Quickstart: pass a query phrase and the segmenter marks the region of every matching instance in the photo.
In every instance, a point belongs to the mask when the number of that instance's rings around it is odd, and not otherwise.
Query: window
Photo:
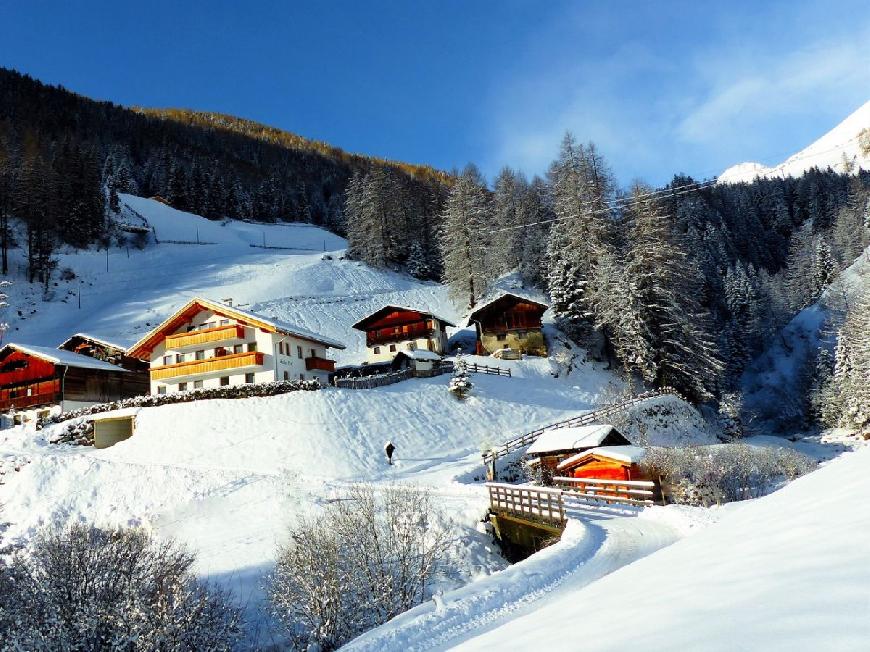
[[[516,332],[517,336],[520,339],[522,339],[526,337],[526,332],[521,330]]]
[[[216,347],[214,351],[214,356],[217,357],[222,357],[227,355],[228,354],[228,350],[226,348],[222,347]]]
[[[256,352],[257,350],[257,343],[255,342],[249,342],[247,345],[247,351],[250,352]]]
[[[397,350],[395,344],[390,344],[389,346],[389,350],[390,352],[394,352]]]
[[[224,319],[220,320],[220,326],[225,326],[230,324],[230,320],[228,319]]]
[[[505,335],[507,334],[497,334],[497,340],[500,341],[505,341],[507,336]]]
[[[278,350],[279,348],[279,353],[282,355],[284,355],[284,344],[283,340],[281,341],[279,341]]]
[[[158,395],[165,395],[167,392],[167,387],[164,385],[160,385],[157,387],[157,391]]]
[[[230,380],[229,376],[223,376],[225,377],[220,377],[220,386],[227,386],[230,384]]]
[[[412,351],[414,351],[416,348],[416,343],[414,342],[409,342],[406,346],[407,350]]]
[[[166,365],[172,364],[172,356],[170,355],[166,355],[164,356],[163,357],[163,364]]]
[[[245,383],[248,384],[253,384],[255,381],[254,377],[254,373],[246,373],[245,376]]]
[[[317,354],[316,349],[312,349],[314,348],[310,349],[311,357],[317,357]]]
[[[376,354],[380,354],[380,348],[379,346],[375,346],[373,349],[373,353]]]
[[[178,390],[181,392],[187,391],[188,386],[188,382],[180,382],[178,385]]]
[[[199,389],[203,388],[203,381],[201,380],[197,380],[193,382],[193,388],[195,389]]]
[[[303,351],[301,346],[297,346],[297,355],[299,359],[303,359]]]
[[[243,345],[239,344],[237,344],[233,346],[233,353],[235,354],[242,353],[243,351]]]
[[[185,354],[176,354],[175,359],[176,363],[183,363],[185,360]]]
[[[283,380],[288,381],[289,379],[289,372],[285,370],[283,373]]]
[[[204,350],[200,350],[195,352],[195,360],[204,360],[205,358],[205,352]]]

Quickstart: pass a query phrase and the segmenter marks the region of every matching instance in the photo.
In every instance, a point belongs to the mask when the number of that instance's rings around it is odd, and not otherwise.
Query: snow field
[[[496,629],[465,640],[456,650],[520,649],[562,649],[565,634],[574,632],[586,650],[623,650],[632,648],[717,651],[768,649],[779,650],[866,650],[870,636],[870,570],[865,542],[870,536],[870,511],[862,505],[870,484],[866,471],[870,462],[870,447],[848,453],[766,497],[730,506],[718,523],[580,589],[573,590]],[[582,634],[575,628],[582,621]]]

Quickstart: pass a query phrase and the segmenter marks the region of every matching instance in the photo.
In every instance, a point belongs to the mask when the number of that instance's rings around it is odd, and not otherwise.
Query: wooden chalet
[[[646,453],[646,449],[636,446],[626,445],[596,447],[566,458],[557,465],[558,474],[568,477],[608,480],[651,480],[641,467],[641,463]]]
[[[545,431],[533,442],[526,452],[527,464],[538,467],[543,481],[554,476],[560,463],[566,459],[592,449],[604,446],[621,446],[628,445],[632,443],[611,424],[593,424],[584,426],[556,428]]]
[[[108,362],[129,371],[143,373],[147,382],[148,363],[136,357],[129,355],[126,348],[114,343],[83,333],[77,333],[59,345],[59,349],[68,351]]]
[[[477,334],[477,355],[489,355],[505,349],[509,349],[530,355],[547,356],[547,348],[542,329],[542,316],[548,308],[546,304],[512,293],[503,293],[497,297],[477,307],[468,317],[468,325],[474,324]]]
[[[343,349],[343,344],[307,329],[243,310],[228,304],[195,297],[132,346],[128,354],[145,361],[150,367],[151,394],[164,394],[245,384],[295,380],[316,380],[328,385],[330,374],[335,371],[335,361],[327,357],[328,348]]]
[[[66,350],[9,343],[0,350],[0,412],[6,425],[16,425],[61,412],[147,393],[148,381],[146,374],[129,371],[109,362]]]
[[[440,355],[446,354],[448,346],[446,327],[455,325],[446,319],[428,311],[405,307],[388,305],[380,309],[354,324],[352,328],[366,332],[367,362],[379,362],[392,360],[398,352],[407,352],[417,350],[425,350]]]

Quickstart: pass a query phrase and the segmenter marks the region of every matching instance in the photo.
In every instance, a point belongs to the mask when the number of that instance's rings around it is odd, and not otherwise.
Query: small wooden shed
[[[99,417],[93,418],[94,434],[94,447],[98,449],[107,448],[127,439],[133,435],[135,430],[135,415],[127,415],[129,416]]]
[[[574,455],[564,460],[558,464],[557,469],[560,475],[567,477],[611,480],[650,480],[640,466],[646,452],[645,448],[629,445],[597,447]]]
[[[531,465],[540,464],[545,475],[554,471],[562,460],[597,447],[630,445],[631,442],[612,425],[608,424],[592,424],[584,426],[553,428],[542,433],[525,453]]]

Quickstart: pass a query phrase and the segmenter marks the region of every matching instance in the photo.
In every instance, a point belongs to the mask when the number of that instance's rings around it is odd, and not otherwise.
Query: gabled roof
[[[401,351],[397,353],[395,357],[403,356],[420,361],[442,361],[442,356],[434,352],[427,349],[415,349],[411,350]]]
[[[75,338],[79,338],[122,351],[126,352],[126,347],[119,344],[84,333],[75,333],[62,342],[57,349],[61,349]]]
[[[503,291],[477,305],[474,311],[469,314],[468,321],[469,324],[477,316],[495,304],[507,298],[512,298],[518,301],[534,304],[541,307],[543,310],[547,310],[550,306],[529,296],[512,292]]]
[[[359,330],[365,330],[365,326],[369,323],[375,321],[383,315],[390,312],[399,311],[407,311],[420,313],[421,315],[439,320],[443,322],[447,325],[452,327],[456,324],[441,316],[424,309],[415,308],[404,306],[386,305],[353,324],[352,328]]]
[[[16,350],[55,364],[69,367],[91,369],[126,373],[125,369],[107,362],[84,355],[54,348],[9,343],[0,350],[0,358],[6,349]]]
[[[633,464],[642,461],[646,454],[646,449],[642,447],[630,445],[623,445],[621,446],[606,446],[593,448],[574,455],[560,462],[557,467],[559,469],[575,466],[580,462],[584,460],[595,456],[610,459],[627,464]]]
[[[559,451],[583,449],[599,446],[611,432],[618,432],[614,426],[609,424],[595,424],[586,426],[555,428],[543,432],[528,449],[526,454],[539,454]]]
[[[344,343],[322,336],[310,330],[267,317],[196,296],[133,345],[128,352],[129,355],[142,358],[148,355],[162,339],[202,310],[209,310],[220,315],[269,332],[274,332],[297,337],[333,348],[344,349]]]

